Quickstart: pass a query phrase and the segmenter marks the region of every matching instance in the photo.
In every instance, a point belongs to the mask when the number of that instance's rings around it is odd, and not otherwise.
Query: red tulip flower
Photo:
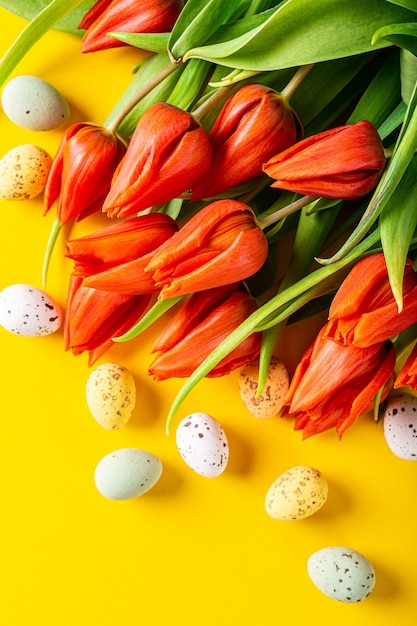
[[[113,224],[89,235],[67,241],[65,255],[75,262],[74,273],[84,278],[83,286],[130,295],[152,293],[157,290],[153,278],[143,270],[150,260],[155,249],[170,238],[178,229],[176,222],[166,214],[155,213],[141,216]]]
[[[111,217],[122,217],[134,214],[152,206],[161,204],[178,197],[192,187],[208,168],[211,158],[211,147],[204,130],[191,114],[166,103],[156,103],[148,108],[142,116],[133,134],[126,154],[117,170],[109,193],[103,205],[103,210]]]
[[[380,389],[384,389],[381,399],[383,401],[391,389],[396,356],[394,346],[390,341],[378,343],[366,348],[359,348],[350,344],[344,346],[327,337],[325,325],[303,356],[294,374],[285,402],[286,407],[282,415],[295,417],[295,430],[302,430],[304,439],[334,427],[339,437],[360,417],[373,409],[374,398]]]
[[[334,199],[349,200],[364,196],[374,188],[378,182],[386,162],[383,145],[376,129],[369,121],[363,120],[355,124],[340,126],[306,138],[273,157],[263,167],[264,172],[275,181],[272,186],[302,194]]]
[[[246,204],[229,199],[214,202],[205,206],[197,213],[175,234],[165,243],[158,248],[145,269],[153,278],[157,286],[161,287],[160,299],[170,298],[241,281],[257,272],[266,260],[268,253],[268,243],[251,210]]]
[[[336,294],[329,309],[329,323],[327,327],[327,335],[342,344],[352,344],[358,347],[367,347],[393,337],[413,324],[417,322],[417,275],[412,268],[411,261],[407,260],[405,267],[403,281],[403,307],[400,313],[391,290],[384,254],[378,253],[364,258],[355,265],[341,285]]]
[[[93,365],[108,349],[114,345],[112,338],[123,335],[138,321],[148,306],[151,295],[141,295],[131,296],[84,287],[82,278],[72,273],[70,280],[64,326],[64,343],[66,351],[71,349],[74,355],[79,355],[85,351],[89,351],[89,366]]]
[[[399,373],[394,383],[394,388],[409,386],[415,391],[417,391],[417,344],[416,344],[410,354]]]
[[[170,32],[183,7],[183,0],[98,0],[86,14],[79,25],[79,29],[86,29],[82,42],[81,51],[85,53],[126,45],[127,44],[107,34],[113,32],[136,33],[155,33]]]
[[[262,165],[276,153],[285,149],[295,143],[302,133],[302,129],[297,117],[285,98],[272,89],[261,84],[249,84],[242,87],[227,100],[208,135],[213,151],[213,157],[209,169],[192,189],[192,200],[198,200],[216,195],[263,175]]]
[[[153,347],[153,352],[160,352],[149,368],[149,372],[157,381],[174,377],[188,377],[218,345],[252,313],[256,310],[255,300],[246,292],[239,290],[238,285],[235,284],[213,289],[191,295],[161,334]],[[211,370],[207,376],[211,377],[222,376],[252,360],[258,358],[261,344],[261,333],[253,333]]]
[[[56,200],[58,200],[57,214],[61,226],[76,217],[81,218],[101,209],[102,203],[110,188],[112,177],[118,165],[126,151],[126,144],[118,135],[101,126],[87,123],[78,123],[72,125],[66,130],[53,162],[48,176],[44,193],[44,215],[48,212]]]

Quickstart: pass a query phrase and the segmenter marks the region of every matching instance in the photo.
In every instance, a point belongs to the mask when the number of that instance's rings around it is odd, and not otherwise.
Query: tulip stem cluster
[[[304,207],[308,205],[317,200],[317,197],[307,195],[301,197],[284,207],[258,220],[259,225],[263,230],[269,226],[276,223],[282,219],[294,213],[300,211]]]

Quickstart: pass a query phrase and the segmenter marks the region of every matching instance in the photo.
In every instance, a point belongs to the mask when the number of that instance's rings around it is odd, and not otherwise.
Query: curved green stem
[[[4,83],[15,68],[33,46],[44,35],[63,17],[77,6],[82,0],[53,0],[32,20],[31,20],[9,48],[0,61],[0,86]]]
[[[55,217],[48,239],[45,252],[42,270],[42,286],[45,287],[47,280],[47,274],[53,250],[59,234],[61,230],[61,226],[58,217]]]

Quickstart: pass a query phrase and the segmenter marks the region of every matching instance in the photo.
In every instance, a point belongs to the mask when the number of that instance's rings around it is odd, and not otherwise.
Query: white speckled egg
[[[265,507],[266,511],[272,518],[280,520],[301,520],[314,514],[323,506],[327,499],[328,491],[328,485],[327,481],[320,471],[308,466],[295,466],[282,474],[277,478],[268,490],[265,500]]]
[[[347,603],[355,603],[364,600],[373,590],[375,583],[375,573],[372,564],[362,555],[356,551],[346,548],[337,546],[324,548],[312,554],[308,560],[307,569],[312,582],[327,596],[336,600]]]
[[[86,396],[87,404],[91,413],[94,418],[100,425],[109,430],[121,428],[130,420],[136,403],[136,388],[134,378],[126,367],[113,363],[104,363],[93,370],[88,378],[86,386]]]
[[[221,425],[212,417],[205,413],[198,412],[189,415],[180,422],[176,431],[176,442],[180,455],[188,466],[198,474],[207,477],[217,477],[224,471],[227,465],[229,453],[229,447],[226,435]]]
[[[384,412],[383,421],[384,436],[387,444],[391,451],[397,456],[405,460],[412,460],[417,461],[417,397],[407,393],[399,393],[389,399]]]
[[[44,291],[28,284],[13,284],[3,289],[0,293],[0,325],[10,332],[19,335],[30,337],[42,336],[52,334],[60,328],[63,318],[63,314],[61,309],[57,303]]]
[[[44,149],[32,144],[23,144],[14,148],[4,155],[0,160],[0,200],[17,200],[15,201],[27,200],[35,197],[44,191],[47,179],[52,163],[52,158]]]
[[[122,448],[109,453],[100,460],[95,469],[94,478],[95,484],[99,492],[104,496],[112,500],[126,500],[138,497],[150,490],[158,481],[162,473],[162,463],[156,456],[147,451],[135,448]]]
[[[266,418],[277,416],[282,409],[289,386],[289,376],[288,371],[284,363],[276,357],[272,357],[269,368],[267,377],[262,392],[258,397],[256,394],[258,385],[259,373],[259,361],[254,361],[242,367],[239,374],[239,391],[243,402],[250,413],[257,418]]]
[[[23,128],[34,131],[43,131],[55,129],[60,126],[68,120],[70,112],[68,104],[65,99],[54,86],[40,78],[28,75],[22,75],[11,79],[4,87],[2,94],[2,106],[7,117],[17,125]]]

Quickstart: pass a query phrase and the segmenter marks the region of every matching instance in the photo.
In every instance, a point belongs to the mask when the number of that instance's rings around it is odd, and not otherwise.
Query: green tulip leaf
[[[415,0],[387,0],[387,1],[402,7],[410,10],[411,11],[417,12],[417,6]]]
[[[51,28],[55,27],[58,23],[81,3],[81,0],[53,0],[45,6],[43,2],[40,12],[37,12],[6,52],[0,61],[0,86],[4,83],[11,73],[26,54]],[[23,4],[15,6],[23,6]]]
[[[229,0],[225,3],[224,0],[188,0],[180,14],[171,32],[169,40],[169,50],[172,57],[176,60],[183,59],[186,52],[192,48],[203,44],[224,24],[234,19],[244,11],[250,4],[250,0]]]
[[[399,184],[382,211],[379,219],[382,245],[386,261],[391,288],[398,306],[402,309],[402,292],[404,268],[410,245],[417,223],[416,197],[417,193],[417,156],[414,156]]]
[[[112,340],[116,343],[122,343],[131,340],[143,332],[148,328],[184,297],[182,296],[176,297],[161,301],[158,300],[143,316],[131,329],[121,336],[115,337]]]
[[[254,17],[262,21],[248,32],[239,27],[239,20],[221,27],[217,31],[205,45],[189,49],[183,53],[184,58],[198,57],[231,67],[249,70],[265,71],[308,64],[360,54],[392,45],[384,38],[372,44],[372,38],[376,30],[393,23],[405,23],[417,21],[417,15],[404,8],[388,3],[384,0],[370,0],[365,3],[361,0],[286,0],[273,9]]]
[[[401,48],[400,55],[400,68],[401,90],[401,95],[402,99],[405,104],[409,104],[417,79],[417,56],[407,50]]]
[[[417,54],[417,23],[404,23],[402,24],[392,24],[381,28],[376,31],[373,36],[372,43],[375,43],[382,39],[386,39],[393,44],[397,46],[408,50],[414,54]]]
[[[77,28],[84,16],[97,0],[82,0],[73,8],[53,25],[54,29],[75,35],[81,36],[84,31]],[[0,0],[0,6],[12,13],[28,21],[32,20],[51,3],[50,0]]]
[[[111,32],[107,34],[131,46],[147,51],[155,53],[166,53],[168,44],[169,33],[135,33]]]

